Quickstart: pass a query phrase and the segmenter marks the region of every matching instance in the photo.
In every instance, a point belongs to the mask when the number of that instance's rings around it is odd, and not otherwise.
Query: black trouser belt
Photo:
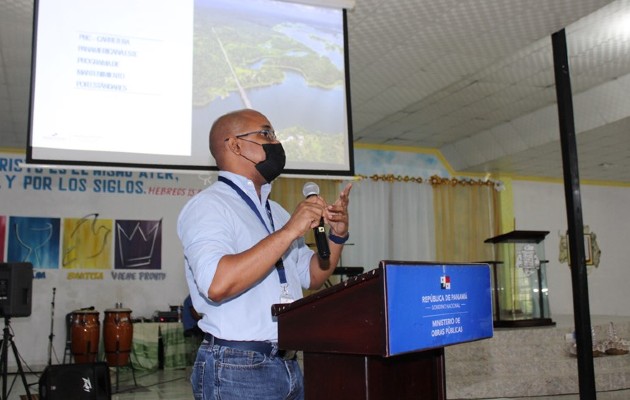
[[[272,343],[263,341],[235,341],[222,339],[215,337],[209,333],[205,333],[204,339],[211,343],[221,346],[232,348],[245,351],[252,351],[264,354],[268,357],[278,357],[287,360],[291,360],[295,358],[296,352],[292,350],[277,350],[274,355],[274,347]]]

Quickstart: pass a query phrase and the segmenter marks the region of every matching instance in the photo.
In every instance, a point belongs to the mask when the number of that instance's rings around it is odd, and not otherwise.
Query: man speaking
[[[204,339],[198,351],[191,378],[195,398],[231,400],[258,399],[304,399],[303,378],[294,352],[278,350],[277,324],[271,314],[271,305],[302,298],[302,288],[316,289],[321,287],[337,266],[344,244],[349,236],[348,202],[352,184],[347,185],[333,204],[329,205],[319,196],[311,196],[300,202],[292,215],[269,199],[272,181],[282,173],[285,163],[285,154],[269,120],[257,111],[246,109],[223,115],[215,121],[210,131],[210,150],[220,171],[218,181],[192,198],[184,207],[179,216],[177,230],[184,249],[186,277],[194,307],[202,318],[197,324],[204,333]],[[324,260],[305,245],[303,235],[309,230],[319,226],[322,219],[329,227],[328,243],[330,255]]]

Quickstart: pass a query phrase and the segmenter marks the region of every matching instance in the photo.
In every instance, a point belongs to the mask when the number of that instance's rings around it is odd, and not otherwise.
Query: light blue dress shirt
[[[271,314],[271,305],[279,303],[282,290],[278,273],[275,268],[259,283],[237,296],[219,303],[208,300],[207,293],[219,261],[224,255],[240,253],[252,247],[273,231],[265,206],[272,186],[266,183],[261,189],[261,201],[258,197],[253,182],[241,176],[221,170],[219,174],[235,183],[254,203],[267,225],[267,229],[247,203],[235,190],[225,183],[218,181],[192,198],[183,208],[178,219],[177,230],[184,249],[186,278],[195,310],[203,316],[198,325],[202,330],[222,339],[233,340],[277,341],[277,324]],[[302,298],[302,288],[308,288],[310,284],[309,264],[314,253],[301,238],[293,242],[283,257],[289,291],[294,299]],[[290,219],[290,214],[277,203],[269,200],[275,228],[280,229]]]

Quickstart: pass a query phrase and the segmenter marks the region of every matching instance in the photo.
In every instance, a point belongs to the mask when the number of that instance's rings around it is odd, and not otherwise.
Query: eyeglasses
[[[246,133],[235,135],[236,138],[240,138],[251,135],[256,134],[263,136],[266,140],[271,141],[276,141],[277,137],[274,130],[272,129],[261,129],[263,130],[254,131]]]

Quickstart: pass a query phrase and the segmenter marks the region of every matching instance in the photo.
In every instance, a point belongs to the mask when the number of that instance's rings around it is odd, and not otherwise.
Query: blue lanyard
[[[248,205],[256,215],[265,228],[270,235],[271,233],[268,227],[258,209],[254,203],[249,196],[247,196],[245,192],[233,182],[229,179],[223,176],[219,176],[218,180],[228,185],[240,195],[240,196]],[[287,283],[282,257],[275,264],[276,269],[278,272],[281,285]],[[271,211],[271,208],[268,200],[267,199],[265,206],[273,231],[275,231],[275,228]]]

